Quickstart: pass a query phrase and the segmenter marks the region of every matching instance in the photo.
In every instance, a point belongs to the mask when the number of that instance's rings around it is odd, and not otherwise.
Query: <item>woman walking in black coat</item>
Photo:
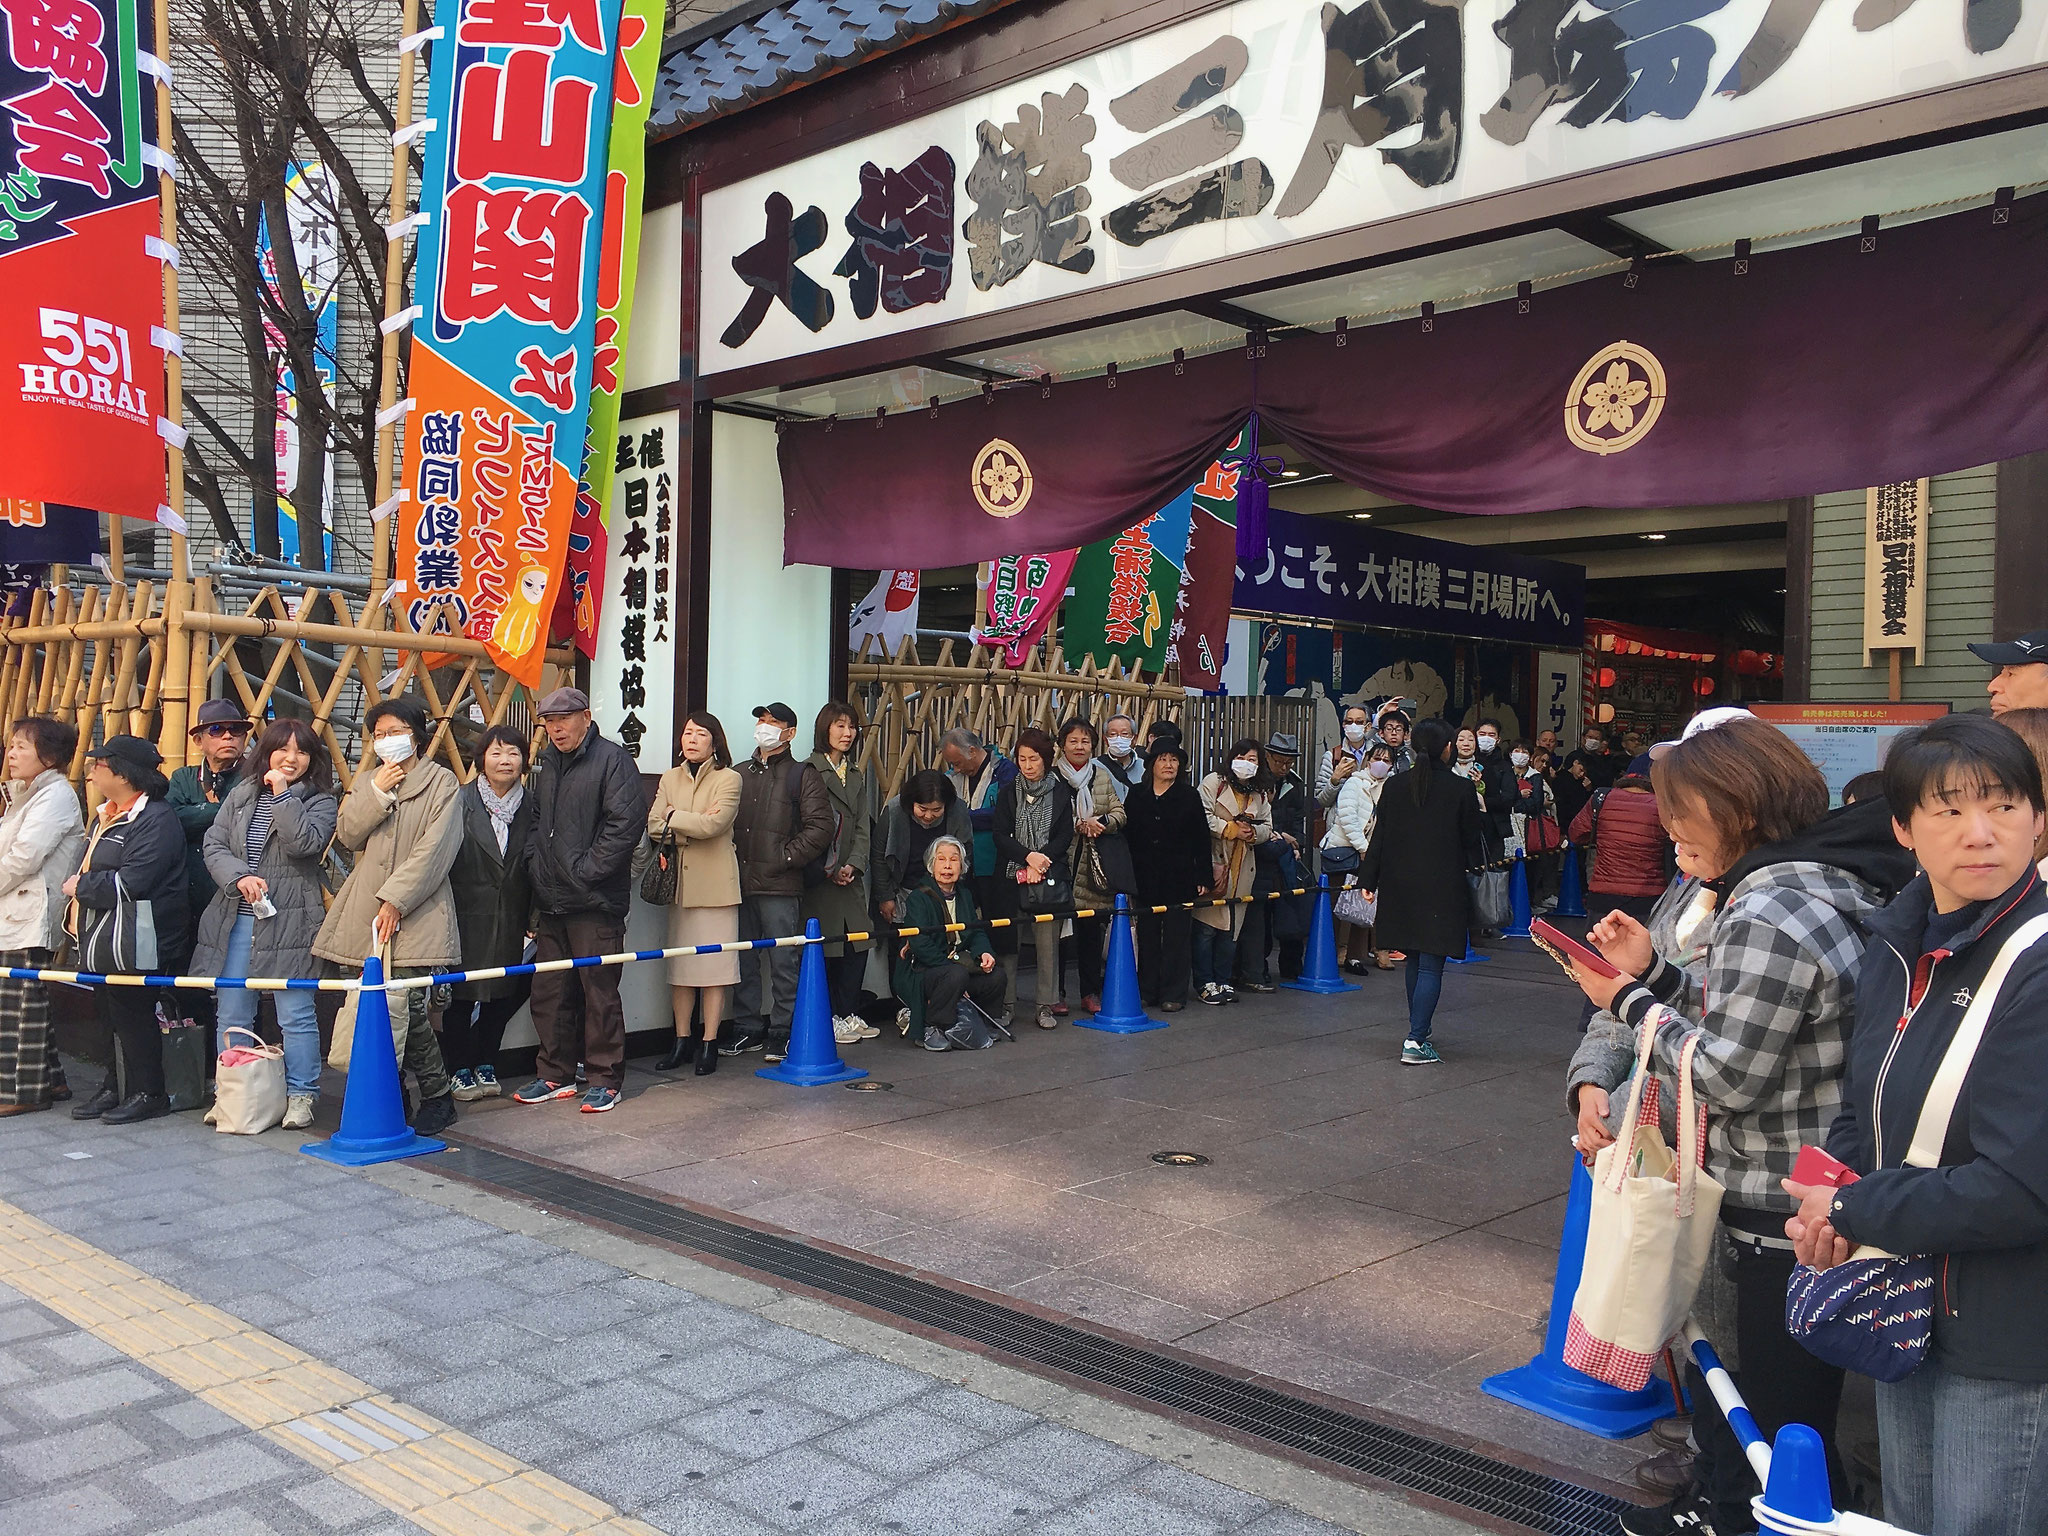
[[[1186,905],[1201,896],[1215,880],[1211,859],[1208,819],[1197,791],[1185,778],[1185,754],[1177,741],[1163,740],[1151,751],[1144,781],[1130,789],[1125,801],[1126,829],[1139,893],[1135,921],[1141,996],[1145,1004],[1171,1013],[1185,1007],[1190,989],[1192,912]],[[1158,914],[1150,908],[1167,904],[1172,910]]]
[[[1416,725],[1412,740],[1416,766],[1389,779],[1380,797],[1374,834],[1359,867],[1359,884],[1379,897],[1374,941],[1382,947],[1405,951],[1410,1025],[1400,1058],[1404,1064],[1431,1064],[1441,1060],[1429,1038],[1447,957],[1466,953],[1471,903],[1466,871],[1484,862],[1482,813],[1468,781],[1453,773],[1448,762],[1454,736],[1446,722],[1431,717]]]

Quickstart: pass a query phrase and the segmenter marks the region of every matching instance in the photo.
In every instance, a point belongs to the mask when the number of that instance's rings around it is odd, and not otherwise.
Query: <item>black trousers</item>
[[[1072,944],[1076,959],[1082,996],[1099,996],[1104,982],[1106,945],[1111,919],[1106,917],[1074,918]]]
[[[93,994],[98,1021],[109,1030],[120,1051],[111,1053],[104,1086],[119,1092],[123,1086],[119,1078],[125,1077],[125,1097],[141,1093],[162,1097],[166,1092],[163,1058],[163,1038],[156,1019],[157,991],[151,988],[100,985]],[[121,1067],[117,1076],[116,1059]]]
[[[926,1027],[944,1030],[957,1021],[959,1001],[964,992],[990,1017],[1000,1017],[1004,1010],[1006,979],[1000,963],[989,973],[957,962],[950,962],[923,972],[923,979]]]
[[[1767,1441],[1788,1423],[1806,1424],[1822,1436],[1831,1487],[1846,1486],[1836,1444],[1836,1426],[1845,1373],[1811,1354],[1785,1330],[1785,1295],[1796,1258],[1789,1250],[1764,1247],[1746,1235],[1723,1228],[1722,1236],[1734,1238],[1736,1255],[1738,1386]],[[1714,1503],[1716,1528],[1732,1532],[1754,1529],[1749,1501],[1760,1489],[1737,1437],[1718,1408],[1698,1366],[1688,1366],[1688,1389],[1693,1401],[1695,1439],[1700,1452],[1695,1474],[1700,1492]]]
[[[1193,911],[1178,907],[1166,913],[1140,912],[1135,920],[1141,998],[1145,1004],[1186,1003],[1190,992]]]
[[[858,1013],[861,1000],[862,982],[867,968],[868,954],[865,948],[857,951],[849,950],[837,956],[824,956],[831,1011],[835,1018]]]
[[[1270,915],[1274,903],[1255,892],[1254,899],[1246,905],[1244,921],[1236,942],[1234,982],[1270,984],[1272,980],[1268,965],[1269,942],[1267,937]]]
[[[531,987],[522,983],[518,991],[506,997],[479,1000],[456,997],[443,1015],[442,1052],[447,1072],[495,1065],[507,1024],[525,1003]]]
[[[1017,915],[1017,885],[1015,880],[997,874],[971,876],[971,885],[978,911],[985,922],[994,919],[1015,919]],[[999,956],[1018,954],[1019,942],[1018,928],[1013,921],[999,926],[991,926],[988,930],[991,950]]]

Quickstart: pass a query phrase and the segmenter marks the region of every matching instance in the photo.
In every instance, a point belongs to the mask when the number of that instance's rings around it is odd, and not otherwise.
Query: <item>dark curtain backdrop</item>
[[[1516,300],[1331,335],[1279,337],[1256,362],[1241,349],[1123,375],[1018,389],[889,418],[789,425],[779,439],[786,506],[786,561],[863,567],[934,566],[1082,545],[1137,523],[1194,482],[1255,409],[1268,440],[1283,438],[1324,469],[1394,500],[1465,513],[1511,513],[1581,506],[1645,507],[1768,500],[1899,481],[2048,450],[2048,196],[1750,258],[1656,264]],[[997,438],[1014,447],[1032,476],[1030,499],[1013,517],[989,516],[973,498],[971,473]],[[1569,416],[1607,452],[1580,447],[1566,429]],[[1646,433],[1638,428],[1658,385],[1662,409]]]

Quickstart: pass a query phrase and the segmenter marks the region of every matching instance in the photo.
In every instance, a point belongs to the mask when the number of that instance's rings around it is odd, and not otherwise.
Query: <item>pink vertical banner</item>
[[[976,641],[999,648],[1008,667],[1021,667],[1026,653],[1045,634],[1055,617],[1080,552],[1078,548],[1052,553],[1004,556],[990,562],[982,606],[983,620],[974,633]]]

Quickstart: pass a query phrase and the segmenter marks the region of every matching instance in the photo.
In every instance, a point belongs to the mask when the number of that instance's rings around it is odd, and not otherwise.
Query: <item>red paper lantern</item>
[[[1704,675],[1695,679],[1693,685],[1693,691],[1702,698],[1712,697],[1716,686],[1713,679]]]
[[[1617,675],[1615,669],[1611,667],[1601,667],[1596,675],[1596,686],[1601,689],[1608,689],[1615,686]]]

